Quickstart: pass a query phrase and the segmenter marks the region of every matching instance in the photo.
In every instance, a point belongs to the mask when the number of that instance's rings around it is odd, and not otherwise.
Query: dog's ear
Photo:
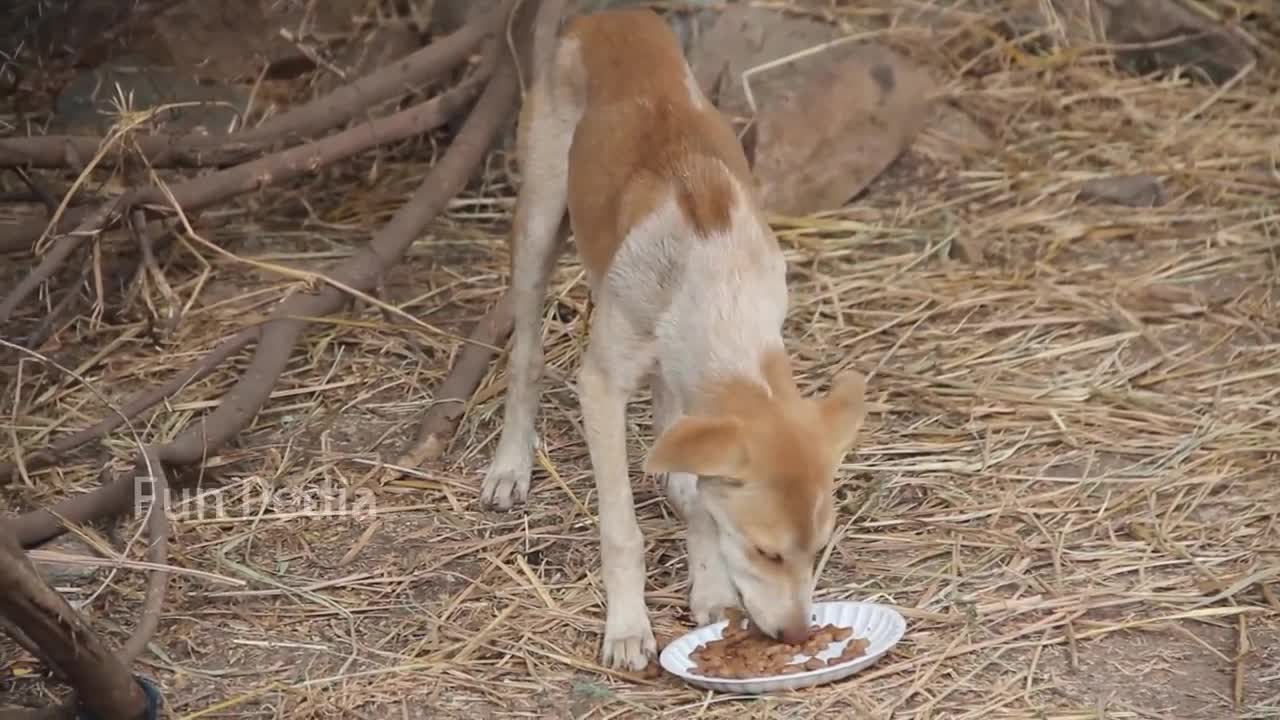
[[[654,474],[673,472],[691,473],[703,476],[739,478],[747,462],[747,451],[742,422],[736,418],[728,416],[711,417],[697,416],[685,416],[673,423],[656,441],[645,462],[645,471]]]
[[[854,446],[865,419],[865,400],[866,384],[865,377],[855,371],[848,371],[835,378],[832,388],[826,397],[819,400],[819,411],[833,451],[839,459]]]

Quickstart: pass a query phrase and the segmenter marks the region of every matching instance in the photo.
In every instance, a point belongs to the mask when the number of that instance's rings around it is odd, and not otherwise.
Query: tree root
[[[147,561],[155,568],[151,571],[145,593],[143,609],[138,623],[121,652],[124,662],[129,663],[138,658],[146,648],[158,627],[170,573],[164,566],[168,558],[168,495],[170,485],[158,454],[151,446],[141,450],[133,472],[137,482],[150,482],[151,500],[146,521],[148,541]]]
[[[198,382],[215,371],[228,359],[246,347],[259,336],[259,328],[255,326],[245,329],[218,345],[199,361],[164,384],[156,387],[133,399],[119,408],[120,412],[111,414],[93,425],[60,438],[49,446],[21,459],[27,471],[37,470],[50,465],[66,454],[88,443],[101,438],[121,425],[175,394],[191,383]],[[0,485],[11,482],[16,478],[17,462],[0,463]],[[43,534],[33,529],[18,532],[20,539]],[[56,511],[61,514],[72,509],[61,504]],[[54,526],[59,523],[50,515],[47,520]],[[72,511],[72,516],[80,517],[78,513]]]
[[[412,467],[437,458],[443,454],[465,412],[468,402],[488,371],[490,361],[509,337],[513,327],[513,311],[509,292],[505,292],[497,302],[474,326],[468,336],[468,341],[444,380],[433,393],[432,402],[422,419],[415,441],[396,463],[403,467]]]

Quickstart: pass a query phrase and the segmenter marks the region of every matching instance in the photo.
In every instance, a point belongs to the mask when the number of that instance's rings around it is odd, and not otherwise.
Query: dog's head
[[[802,398],[792,382],[789,369],[782,365],[766,373],[769,389],[745,383],[723,389],[714,412],[685,416],[673,423],[654,444],[645,466],[650,473],[681,472],[697,474],[699,498],[716,522],[722,556],[749,616],[760,629],[775,638],[794,643],[807,637],[815,565],[834,528],[834,474],[845,453],[853,446],[865,418],[865,379],[853,371],[837,378],[827,396]]]

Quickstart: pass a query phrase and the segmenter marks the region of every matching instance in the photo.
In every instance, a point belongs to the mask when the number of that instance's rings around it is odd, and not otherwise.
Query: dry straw
[[[603,617],[593,493],[572,382],[582,348],[586,292],[577,264],[563,260],[552,287],[545,336],[549,371],[533,500],[524,512],[494,515],[476,510],[478,478],[494,444],[506,374],[501,363],[475,396],[446,461],[377,486],[459,347],[455,338],[496,299],[507,279],[504,228],[512,195],[500,161],[411,252],[372,307],[317,322],[267,407],[237,445],[206,461],[204,499],[220,496],[225,514],[212,520],[178,504],[165,620],[141,668],[164,681],[173,717],[530,718],[1272,718],[1280,716],[1280,396],[1280,262],[1280,73],[1265,61],[1218,90],[1180,77],[1137,77],[1115,70],[1101,49],[1034,55],[992,37],[986,3],[858,3],[829,13],[851,27],[867,27],[906,6],[886,42],[950,72],[950,100],[990,128],[998,152],[939,152],[948,142],[928,137],[863,199],[838,212],[776,224],[792,267],[789,339],[805,388],[820,390],[835,370],[852,366],[870,375],[871,420],[839,478],[840,539],[826,560],[817,596],[894,604],[910,621],[906,640],[883,662],[852,681],[752,703],[700,692],[668,679],[627,678],[596,666]],[[143,321],[76,323],[47,348],[117,401],[183,367],[365,241],[415,185],[432,153],[428,145],[341,167],[302,187],[262,196],[255,214],[229,210],[222,228],[197,228],[210,243],[181,243],[161,261],[173,295],[187,307],[173,336],[156,341]],[[649,557],[648,600],[661,641],[689,629],[681,529],[650,478],[635,480]],[[105,406],[80,384],[52,375],[23,392],[0,457],[96,421]],[[229,369],[198,382],[138,427],[149,443],[166,439],[207,411],[234,377]],[[1076,196],[1086,180],[1134,173],[1154,174],[1170,196],[1162,208],[1127,208],[1087,203]],[[102,457],[89,454],[33,477],[8,502],[49,502],[92,486]],[[120,636],[111,619],[136,614],[145,578],[137,549],[89,611],[108,635]],[[376,518],[351,507],[320,513],[280,500],[325,485],[376,492]],[[931,28],[911,12],[945,5],[975,22]],[[634,405],[633,460],[649,443],[647,401]],[[133,441],[117,432],[104,445],[115,457],[128,457]],[[1245,5],[1221,0],[1197,5],[1227,18]],[[1280,47],[1280,34],[1251,37],[1259,47]],[[30,681],[3,680],[17,694],[33,692]]]

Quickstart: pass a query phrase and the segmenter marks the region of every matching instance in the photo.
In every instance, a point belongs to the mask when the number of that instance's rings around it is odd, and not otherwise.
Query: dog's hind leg
[[[569,152],[575,119],[572,108],[565,106],[553,81],[536,84],[530,92],[521,113],[518,153],[522,176],[514,216],[511,240],[511,288],[513,311],[513,334],[508,366],[509,375],[503,424],[497,448],[482,484],[481,504],[503,510],[524,502],[528,497],[533,451],[536,440],[535,424],[544,361],[541,340],[543,304],[550,276],[569,230],[566,219]]]

